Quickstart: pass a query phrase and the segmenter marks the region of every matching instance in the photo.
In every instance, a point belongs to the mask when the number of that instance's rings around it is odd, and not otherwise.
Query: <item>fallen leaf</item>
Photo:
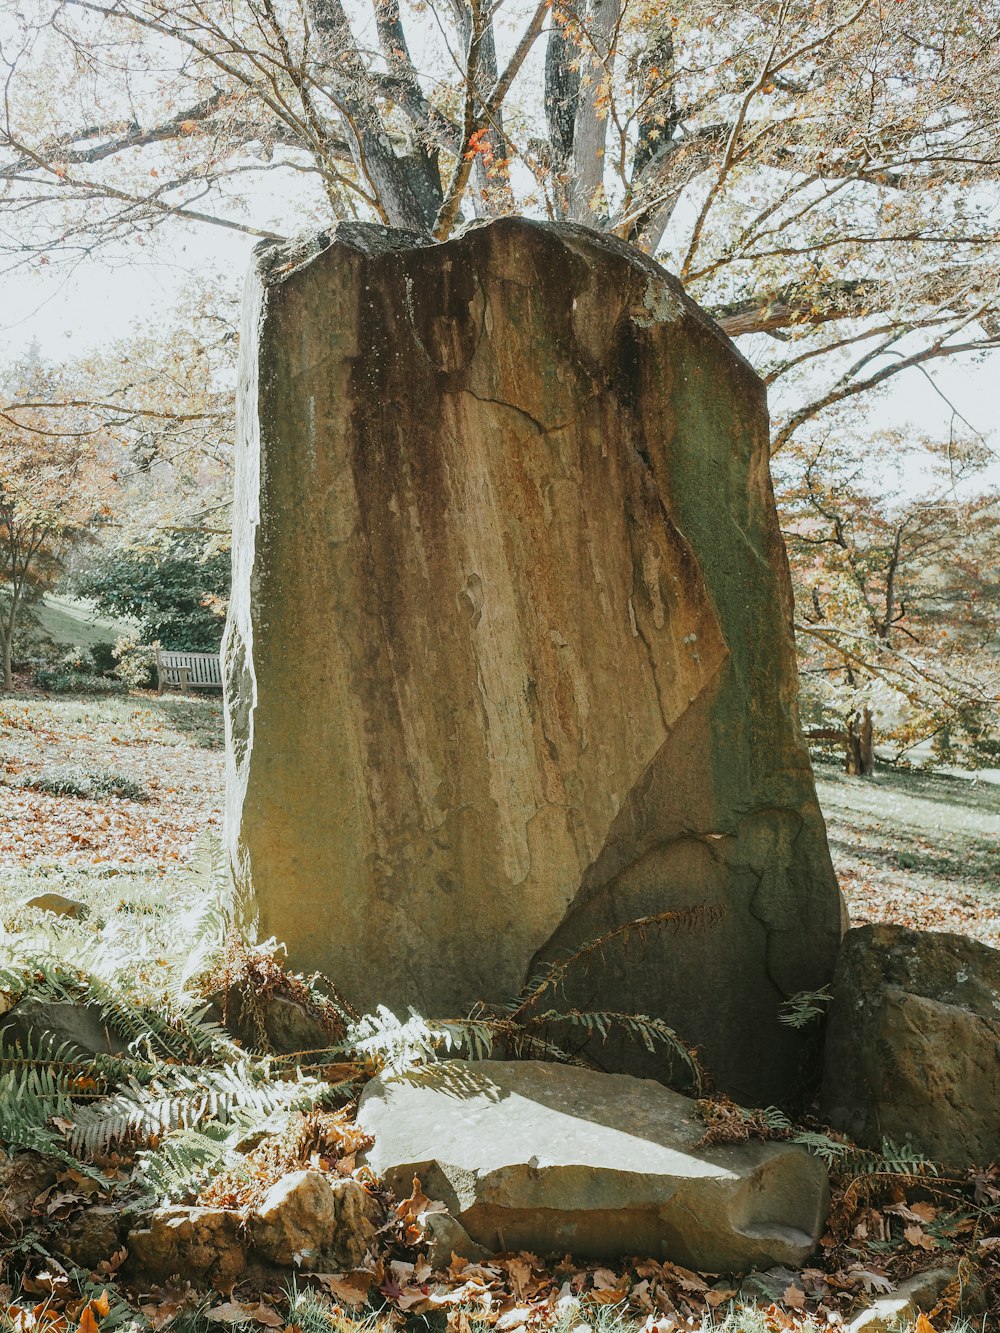
[[[707,1304],[713,1309],[717,1308],[721,1305],[733,1299],[738,1295],[738,1288],[724,1288],[722,1289],[712,1289],[705,1293],[705,1299]]]
[[[849,1270],[850,1276],[863,1282],[867,1291],[875,1290],[885,1293],[892,1292],[895,1288],[891,1280],[885,1275],[860,1266],[856,1266]]]
[[[904,1237],[911,1246],[918,1247],[928,1251],[932,1251],[938,1248],[940,1244],[935,1238],[928,1236],[919,1225],[912,1225],[904,1230]]]
[[[789,1307],[798,1310],[804,1310],[806,1303],[805,1293],[795,1285],[791,1284],[785,1289],[782,1299],[784,1304]]]
[[[371,1274],[359,1273],[357,1274],[316,1274],[315,1276],[323,1288],[342,1304],[351,1308],[356,1308],[366,1304],[371,1283]]]
[[[79,1321],[77,1333],[98,1333],[99,1327],[99,1323],[92,1307],[92,1304],[88,1302],[81,1314]]]

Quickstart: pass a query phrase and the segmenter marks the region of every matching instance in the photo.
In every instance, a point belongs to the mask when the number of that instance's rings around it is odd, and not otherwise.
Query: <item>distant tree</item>
[[[159,641],[165,648],[213,652],[219,649],[230,582],[230,560],[227,542],[223,547],[196,533],[164,533],[158,534],[152,542],[104,551],[74,578],[74,591],[93,600],[103,614],[137,621],[144,642]]]
[[[0,419],[14,429],[28,429],[40,419],[52,430],[63,422],[81,438],[113,439],[118,445],[120,500],[113,520],[121,543],[146,538],[152,529],[173,526],[225,528],[231,499],[236,301],[232,295],[207,282],[181,295],[172,323],[157,329],[134,329],[128,338],[61,366],[58,376],[50,373],[30,394],[6,395],[0,381]]]
[[[111,443],[88,431],[78,434],[66,433],[71,421],[61,413],[58,424],[36,409],[26,409],[19,424],[0,419],[0,642],[3,689],[8,690],[13,686],[12,657],[15,635],[29,601],[61,577],[68,554],[94,531],[94,527],[108,514],[115,487]],[[12,369],[6,377],[8,390],[25,400],[58,395],[58,379],[33,352],[25,363]]]
[[[218,228],[266,239],[359,216],[443,240],[465,219],[516,213],[579,223],[622,237],[664,260],[731,335],[765,335],[753,355],[770,383],[783,390],[774,428],[778,448],[812,418],[919,365],[1000,346],[1000,244],[995,209],[1000,61],[1000,0],[905,0],[676,0],[507,0],[503,6],[460,0],[27,0],[8,13],[0,61],[6,64],[0,122],[0,252],[9,268],[89,259],[102,246],[141,246],[160,225]]]
[[[777,491],[795,590],[804,723],[814,739],[842,741],[848,771],[865,776],[873,770],[875,740],[891,744],[898,755],[929,739],[954,762],[995,762],[1000,720],[1000,497],[986,493],[963,499],[963,487],[981,459],[974,450],[923,445],[929,468],[923,488],[886,486],[894,459],[907,452],[912,465],[914,443],[890,436],[870,448],[863,463],[856,459],[852,442],[830,437],[782,456]]]

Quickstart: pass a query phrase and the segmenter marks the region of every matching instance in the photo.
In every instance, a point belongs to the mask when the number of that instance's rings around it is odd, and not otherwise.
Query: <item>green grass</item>
[[[904,919],[904,923],[932,929],[963,929],[993,946],[1000,946],[1000,785],[946,774],[882,770],[871,780],[848,777],[833,763],[816,764],[817,791],[826,820],[833,859],[849,901],[855,893],[867,919]],[[912,920],[905,921],[907,906],[913,912]]]
[[[43,629],[55,642],[62,644],[77,644],[88,647],[99,642],[114,642],[119,636],[134,631],[134,626],[126,622],[110,620],[96,615],[87,604],[68,597],[49,593],[34,608]]]

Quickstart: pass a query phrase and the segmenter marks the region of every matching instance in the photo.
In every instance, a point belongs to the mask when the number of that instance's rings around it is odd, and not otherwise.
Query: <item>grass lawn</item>
[[[953,931],[968,934],[994,947],[1000,947],[1000,785],[950,775],[885,770],[869,780],[851,779],[831,763],[816,766],[818,796],[826,818],[832,855],[854,924],[878,921],[896,921],[922,929]]]
[[[97,615],[92,611],[87,603],[54,594],[45,594],[41,602],[34,609],[43,629],[56,643],[89,647],[98,642],[113,643],[119,636],[134,631],[134,626],[127,622],[110,620]]]
[[[222,708],[218,699],[140,693],[111,697],[41,696],[36,693],[0,696],[0,909],[7,915],[18,898],[52,889],[89,903],[111,897],[125,905],[135,900],[150,910],[160,898],[169,900],[178,871],[186,866],[195,848],[220,831],[223,783]],[[95,774],[120,779],[129,796],[59,794],[63,786],[85,791]]]

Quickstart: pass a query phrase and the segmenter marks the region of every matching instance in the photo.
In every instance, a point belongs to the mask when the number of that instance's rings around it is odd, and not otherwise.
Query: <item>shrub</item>
[[[92,655],[86,647],[80,644],[75,644],[68,647],[61,656],[58,666],[72,673],[79,675],[96,675],[95,663]]]
[[[134,636],[120,636],[114,645],[115,675],[130,688],[137,689],[151,688],[156,684],[155,675],[156,645],[139,643]]]
[[[100,674],[110,674],[115,673],[117,666],[113,643],[109,641],[100,641],[91,645],[89,651],[96,671]]]
[[[49,693],[116,694],[127,693],[128,687],[124,682],[89,673],[80,672],[61,664],[54,667],[41,667],[35,671],[33,679],[36,686]]]
[[[158,640],[168,649],[210,652],[218,651],[223,629],[223,615],[230,584],[230,560],[229,551],[190,534],[161,535],[147,546],[107,551],[75,579],[75,591],[94,600],[97,609],[104,614],[137,621],[141,638],[148,642]]]

